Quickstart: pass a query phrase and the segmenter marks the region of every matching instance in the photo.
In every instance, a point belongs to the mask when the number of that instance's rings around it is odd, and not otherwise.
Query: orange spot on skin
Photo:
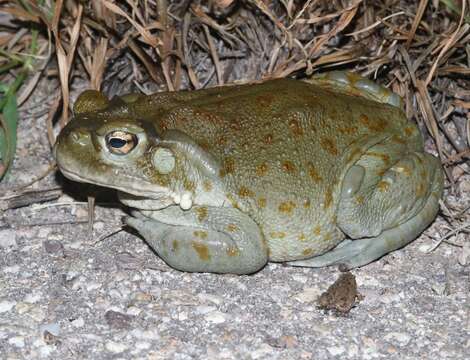
[[[371,156],[376,157],[382,159],[384,163],[388,164],[390,161],[390,156],[386,154],[375,152],[371,152],[373,151],[365,153],[369,156]]]
[[[261,208],[265,208],[266,206],[267,201],[266,198],[259,198],[257,202],[258,203],[258,207]]]
[[[243,186],[241,188],[240,186],[239,193],[238,191],[239,196],[244,198],[247,197],[254,197],[254,192],[247,188],[248,187]]]
[[[277,238],[282,239],[286,237],[286,233],[284,232],[276,231],[278,232],[271,232],[270,235],[272,238]]]
[[[323,149],[329,153],[334,156],[337,156],[339,153],[335,143],[333,139],[329,138],[323,138],[320,140],[320,144]]]
[[[234,232],[238,230],[238,227],[234,224],[228,224],[227,227],[227,231],[232,232]]]
[[[265,107],[269,106],[272,104],[274,97],[272,94],[266,94],[264,95],[258,95],[255,100],[260,106]]]
[[[321,233],[321,228],[318,224],[313,230],[314,235],[319,236]]]
[[[288,161],[284,161],[282,165],[282,169],[286,172],[291,174],[296,172],[296,167],[291,161],[287,160]]]
[[[378,191],[385,192],[389,189],[390,185],[387,181],[383,180],[381,181],[377,184],[377,188],[380,190]]]
[[[364,114],[360,114],[359,121],[368,129],[375,132],[382,132],[386,129],[387,123],[385,120],[379,118],[379,119],[372,121]]]
[[[184,189],[188,191],[194,191],[196,187],[194,182],[190,180],[186,179],[185,178],[183,185]]]
[[[223,177],[229,174],[233,174],[235,170],[235,161],[233,158],[229,157],[228,157],[224,159],[223,166],[220,170],[220,176]]]
[[[364,203],[364,197],[360,195],[358,195],[355,197],[356,203],[360,205]]]
[[[296,205],[295,203],[291,201],[287,201],[287,202],[281,202],[278,208],[279,212],[291,215],[293,211],[296,207]]]
[[[414,133],[414,128],[409,126],[407,127],[405,127],[404,130],[405,134],[407,137],[411,137]]]
[[[197,237],[202,238],[200,239],[205,239],[209,236],[208,235],[207,231],[199,230],[195,230],[193,233],[194,236]]]
[[[346,135],[353,135],[357,133],[358,129],[356,126],[348,126],[350,127],[339,128],[338,130],[341,134]]]
[[[239,252],[238,248],[234,247],[229,247],[226,252],[228,256],[232,257],[235,256],[239,256],[240,253]]]
[[[201,223],[202,222],[206,219],[208,215],[208,211],[207,207],[197,207],[195,210],[197,214],[198,219]]]
[[[221,136],[217,141],[217,143],[219,146],[223,146],[227,144],[227,138],[225,136]]]
[[[304,256],[308,256],[312,254],[313,253],[313,249],[309,248],[308,248],[304,250],[303,249],[302,253]]]
[[[417,187],[416,191],[416,195],[417,197],[421,197],[425,195],[426,191],[426,185],[424,183],[420,183]]]
[[[268,171],[268,166],[265,162],[261,164],[259,164],[256,168],[256,174],[259,176],[265,176]]]
[[[301,233],[298,238],[299,240],[299,241],[303,242],[306,241],[306,237],[304,233]]]
[[[268,134],[264,137],[263,142],[268,145],[274,144],[273,143],[273,136],[272,134]]]
[[[234,120],[230,122],[229,127],[234,131],[238,131],[242,130],[242,126],[241,125],[237,120]]]
[[[212,182],[208,180],[204,180],[203,183],[203,189],[207,192],[208,192],[212,191],[213,187]]]
[[[309,162],[308,164],[307,162],[308,173],[311,179],[316,183],[320,183],[323,179],[318,173],[313,164],[314,163]]]
[[[211,150],[211,146],[208,141],[204,140],[200,140],[199,142],[198,140],[198,144],[203,150],[207,151],[210,151]]]
[[[208,261],[210,260],[210,256],[208,247],[204,244],[200,243],[201,242],[192,241],[191,243],[193,248],[197,253],[200,259],[204,261]]]
[[[331,206],[333,199],[332,194],[332,192],[331,188],[328,188],[326,191],[325,195],[324,206],[325,209],[329,208]]]
[[[361,154],[361,149],[359,148],[355,148],[351,150],[347,161],[350,162],[359,158]]]
[[[403,145],[406,144],[406,141],[400,137],[396,135],[393,135],[390,141],[394,142],[394,143]]]
[[[289,126],[290,130],[294,136],[301,136],[305,133],[304,132],[298,121],[294,119],[291,119],[289,122]]]

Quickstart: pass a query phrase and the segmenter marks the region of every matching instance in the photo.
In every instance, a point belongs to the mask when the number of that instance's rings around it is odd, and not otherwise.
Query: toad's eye
[[[114,131],[107,134],[106,137],[106,145],[109,151],[114,154],[119,155],[126,155],[136,147],[138,141],[136,135],[123,131]]]

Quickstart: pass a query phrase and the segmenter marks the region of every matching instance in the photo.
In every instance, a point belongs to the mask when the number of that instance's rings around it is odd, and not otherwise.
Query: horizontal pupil
[[[115,148],[120,148],[126,145],[127,143],[127,141],[123,139],[119,138],[111,138],[109,141],[110,146],[114,147]]]

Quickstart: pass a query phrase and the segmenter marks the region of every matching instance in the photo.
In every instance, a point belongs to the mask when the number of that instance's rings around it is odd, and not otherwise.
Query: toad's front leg
[[[262,268],[268,261],[268,250],[262,234],[258,226],[251,218],[234,208],[224,208],[195,206],[188,210],[183,210],[177,206],[173,206],[157,211],[141,211],[137,217],[130,217],[126,219],[126,223],[137,230],[144,237],[148,243],[167,264],[180,271],[246,274],[255,272]]]

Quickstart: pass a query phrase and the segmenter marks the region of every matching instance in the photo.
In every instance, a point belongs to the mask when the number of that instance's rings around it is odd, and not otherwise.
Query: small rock
[[[223,301],[224,300],[220,297],[215,295],[205,293],[201,293],[196,296],[202,301],[206,301],[211,302],[217,305],[220,305]]]
[[[216,307],[214,306],[200,305],[195,308],[195,312],[202,315],[207,314],[216,310]]]
[[[49,345],[57,345],[61,343],[60,339],[59,338],[48,331],[47,330],[43,332],[43,338],[45,343]]]
[[[122,252],[124,253],[120,253],[115,256],[115,260],[117,265],[120,269],[129,270],[133,270],[142,268],[142,261],[129,252]]]
[[[33,306],[32,305],[32,304],[21,302],[20,302],[16,304],[15,309],[18,314],[21,315],[28,312]]]
[[[150,302],[154,301],[155,299],[153,295],[149,293],[139,292],[137,292],[133,297],[133,299],[137,302],[147,303]]]
[[[462,249],[457,259],[460,265],[465,266],[469,264],[470,264],[470,241],[464,241],[463,244]]]
[[[72,326],[76,327],[76,328],[84,326],[85,322],[83,318],[81,317],[80,317],[76,319],[71,322]]]
[[[50,255],[59,257],[63,257],[64,255],[64,247],[62,243],[56,240],[45,240],[43,243],[44,248],[46,252]]]
[[[49,332],[50,334],[54,336],[58,336],[60,333],[60,328],[59,324],[55,323],[51,323],[47,324],[44,324],[39,327],[41,333]]]
[[[328,352],[333,356],[338,356],[344,353],[345,352],[345,348],[342,346],[332,346],[327,348]]]
[[[295,348],[298,344],[298,343],[297,339],[293,336],[285,335],[286,336],[282,336],[279,340],[279,345],[284,348]]]
[[[11,310],[16,304],[17,303],[7,301],[4,301],[0,302],[0,313],[7,312]]]
[[[131,306],[127,308],[126,313],[127,315],[134,316],[138,316],[142,311],[141,309],[135,306]]]
[[[7,273],[11,273],[14,274],[19,273],[21,269],[19,265],[15,265],[11,266],[5,267],[3,269],[3,272]]]
[[[93,226],[94,230],[99,231],[97,232],[101,232],[104,228],[104,223],[101,221],[98,221],[94,222]]]
[[[45,311],[38,306],[34,307],[29,311],[29,316],[37,322],[40,323],[44,320],[46,316]]]
[[[89,282],[86,284],[86,288],[87,292],[91,292],[102,287],[102,284],[97,282]]]
[[[219,311],[213,311],[205,316],[206,321],[216,324],[224,323],[226,320],[226,315],[223,313]]]
[[[113,341],[109,341],[105,344],[105,348],[109,351],[115,353],[120,353],[125,351],[126,349],[127,351],[127,347],[125,344],[119,343]]]
[[[119,312],[111,310],[110,310],[105,313],[105,319],[106,321],[109,326],[118,329],[124,329],[129,327],[133,319],[133,317],[129,315]]]
[[[135,345],[136,348],[140,350],[148,350],[151,346],[151,344],[147,342],[137,342]]]
[[[0,248],[3,248],[14,247],[17,245],[16,238],[16,233],[11,229],[0,230]]]
[[[43,294],[41,292],[37,291],[38,292],[31,293],[25,296],[24,301],[28,303],[35,303],[42,299],[43,298]]]
[[[316,300],[320,294],[321,293],[319,289],[317,288],[305,288],[302,292],[295,295],[294,298],[300,302],[305,303],[312,302]]]
[[[25,345],[24,337],[19,336],[15,336],[8,339],[8,343],[19,348],[23,348]]]
[[[410,335],[409,335],[405,333],[396,332],[392,332],[384,336],[384,339],[389,342],[394,343],[398,342],[398,345],[402,346],[406,346],[410,341],[411,339]]]
[[[266,344],[263,344],[257,349],[252,352],[251,351],[251,355],[252,359],[267,359],[271,357],[268,355],[272,355],[274,349],[268,344],[264,343]]]

